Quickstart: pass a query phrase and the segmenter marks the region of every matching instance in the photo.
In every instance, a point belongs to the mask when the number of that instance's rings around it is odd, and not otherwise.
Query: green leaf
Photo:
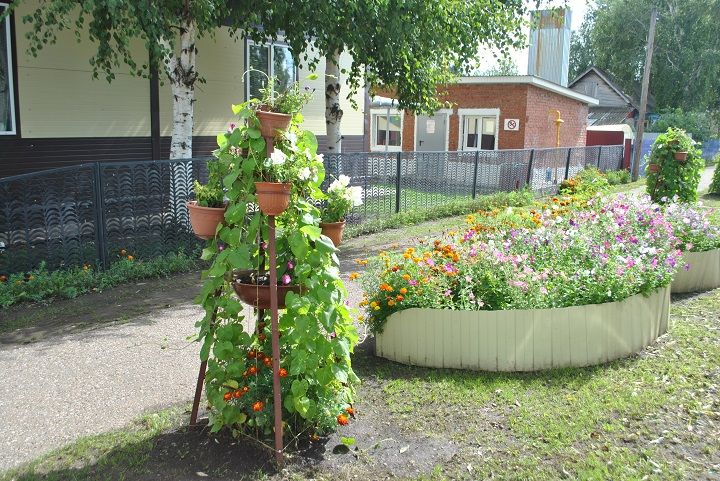
[[[347,383],[348,379],[348,374],[346,366],[341,366],[337,364],[333,364],[332,369],[335,379],[342,383]]]
[[[254,151],[258,152],[265,153],[266,145],[265,140],[261,137],[259,138],[252,138],[249,143],[250,148]]]
[[[228,143],[228,139],[225,133],[221,133],[223,134],[218,134],[216,140],[217,140],[217,144],[220,149],[224,149],[227,147]]]
[[[303,418],[307,419],[313,406],[312,400],[305,396],[300,397],[294,397],[294,406],[296,410]]]
[[[311,225],[306,225],[302,227],[301,226],[300,231],[302,232],[307,236],[313,241],[320,239],[321,233],[321,228],[317,226]]]
[[[202,347],[201,346],[200,357],[201,361],[207,361],[209,356],[210,348],[212,347],[213,341],[213,340],[211,336],[207,336],[204,340]]]
[[[213,351],[216,357],[220,360],[229,360],[232,356],[234,350],[234,346],[232,342],[228,341],[219,341],[213,346]]]
[[[212,258],[215,254],[216,252],[215,248],[211,247],[207,247],[205,248],[204,248],[201,255],[201,259],[204,260],[208,260]]]
[[[225,381],[224,385],[233,389],[238,389],[239,386],[237,381],[232,379]]]
[[[292,394],[296,397],[300,397],[303,396],[307,393],[309,386],[308,382],[304,379],[300,380],[297,379],[292,382],[291,389]]]
[[[356,444],[356,439],[353,437],[340,437],[340,440],[342,444],[349,447]]]
[[[252,139],[258,139],[262,137],[262,135],[259,129],[252,127],[251,127],[247,129],[247,135]]]

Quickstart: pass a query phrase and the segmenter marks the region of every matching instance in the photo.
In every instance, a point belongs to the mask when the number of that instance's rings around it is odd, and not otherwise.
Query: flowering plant
[[[222,167],[219,161],[215,160],[207,161],[208,175],[208,183],[202,184],[196,180],[194,183],[194,192],[197,205],[204,207],[219,208],[224,207],[224,193],[222,183]]]
[[[675,234],[680,241],[680,249],[684,251],[695,252],[702,252],[714,249],[720,248],[720,228],[711,222],[712,210],[703,210],[701,203],[698,207],[690,204],[674,202],[667,205],[665,209],[665,216],[673,227]]]
[[[683,130],[669,127],[668,131],[658,136],[653,145],[648,163],[647,182],[647,192],[655,202],[667,203],[676,196],[682,202],[697,202],[697,192],[702,170],[705,164],[700,151],[691,137]],[[683,161],[675,160],[674,155],[679,152],[687,152],[687,158]],[[657,169],[651,170],[649,165],[657,165]]]
[[[318,186],[324,175],[323,155],[316,152],[309,147],[318,144],[314,136],[310,131],[298,132],[289,131],[284,133],[282,139],[276,146],[270,157],[265,159],[259,166],[258,173],[263,180],[270,182],[310,182]]]
[[[359,186],[350,186],[350,177],[345,175],[341,175],[331,183],[327,190],[326,196],[327,196],[326,204],[321,214],[322,221],[326,223],[331,223],[344,221],[347,214],[355,207],[362,205],[363,201],[363,189]]]
[[[438,239],[428,248],[410,248],[401,253],[385,254],[373,260],[362,280],[369,323],[374,331],[382,330],[385,321],[393,312],[414,307],[471,310],[533,309],[562,307],[618,301],[639,293],[648,293],[671,282],[680,256],[672,226],[664,217],[661,208],[644,197],[591,198],[588,209],[573,211],[566,217],[556,215],[550,209],[537,213],[540,224],[537,228],[512,228],[503,230],[479,231],[473,228]]]

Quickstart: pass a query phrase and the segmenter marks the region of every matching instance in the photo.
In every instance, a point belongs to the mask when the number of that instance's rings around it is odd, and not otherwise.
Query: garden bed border
[[[682,262],[673,280],[671,287],[671,293],[676,294],[710,290],[720,287],[720,248],[702,252],[684,252],[682,255]],[[689,270],[684,269],[684,264],[689,264]]]

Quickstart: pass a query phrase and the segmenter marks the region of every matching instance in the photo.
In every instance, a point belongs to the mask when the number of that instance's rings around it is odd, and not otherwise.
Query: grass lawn
[[[489,479],[667,480],[720,478],[720,402],[717,391],[720,380],[720,289],[696,297],[673,300],[670,332],[638,356],[599,367],[520,374],[481,373],[408,367],[375,358],[366,342],[355,355],[354,365],[363,383],[359,392],[358,419],[329,438],[291,452],[288,467],[279,473],[271,469],[267,452],[251,442],[222,433],[217,436],[185,429],[187,415],[180,406],[145,416],[125,430],[86,438],[0,477],[3,481],[128,479],[139,480],[210,479],[237,480],[342,480],[349,479],[466,480]],[[352,449],[339,449],[341,435],[356,438]]]
[[[625,184],[621,184],[615,185],[610,187],[610,191],[616,193],[621,193],[631,191],[637,189],[641,189],[642,193],[645,193],[646,178],[642,177],[638,181]]]

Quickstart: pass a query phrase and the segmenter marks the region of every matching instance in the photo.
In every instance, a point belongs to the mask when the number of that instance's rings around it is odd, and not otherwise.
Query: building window
[[[15,121],[14,88],[13,82],[12,51],[10,25],[10,18],[8,17],[0,22],[0,135],[11,135],[16,133]],[[0,17],[8,7],[8,3],[0,3]]]
[[[400,151],[402,143],[402,117],[401,113],[387,109],[383,109],[372,113],[372,141],[371,150],[380,151]]]
[[[261,98],[263,94],[259,91],[267,86],[267,79],[263,73],[271,77],[275,77],[277,81],[276,88],[281,91],[290,87],[297,79],[297,69],[289,46],[280,43],[264,44],[258,44],[248,41],[247,53],[249,73],[249,77],[247,85],[247,98]]]
[[[497,147],[497,136],[499,116],[499,110],[493,109],[459,109],[460,123],[460,140],[459,144],[460,150],[495,150]]]

